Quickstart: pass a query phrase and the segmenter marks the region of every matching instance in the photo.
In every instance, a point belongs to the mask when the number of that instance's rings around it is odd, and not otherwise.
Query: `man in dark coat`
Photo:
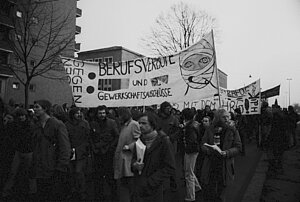
[[[176,158],[177,148],[177,144],[181,136],[181,131],[179,127],[179,122],[178,118],[171,113],[171,111],[172,107],[170,103],[165,101],[160,106],[159,113],[158,130],[162,130],[164,133],[168,135],[172,144],[173,148],[173,152]],[[177,191],[176,173],[174,176],[171,176],[170,181],[170,187],[173,191]]]
[[[76,107],[72,107],[69,112],[69,119],[66,123],[66,125],[68,132],[71,144],[72,152],[72,156],[70,165],[71,177],[71,182],[75,185],[72,185],[72,193],[71,197],[76,191],[81,200],[85,200],[87,196],[86,189],[86,183],[84,170],[86,162],[88,155],[89,139],[90,131],[90,127],[88,122],[82,119],[80,109]]]
[[[149,114],[144,114],[140,117],[139,122],[142,135],[141,136],[141,140],[146,146],[143,162],[140,162],[140,159],[137,159],[136,149],[134,149],[132,169],[135,174],[136,186],[136,191],[135,196],[137,202],[163,202],[163,182],[169,179],[170,176],[174,175],[175,171],[175,159],[173,154],[172,149],[171,143],[168,136],[162,132],[158,132],[156,129],[157,124],[156,119],[154,114],[148,113]]]
[[[96,198],[103,200],[104,196],[103,194],[104,182],[106,181],[110,187],[111,193],[111,197],[116,197],[116,183],[114,179],[114,170],[113,165],[114,155],[119,137],[119,133],[117,125],[114,120],[107,117],[107,109],[105,105],[97,106],[96,115],[96,120],[90,123],[91,131],[92,146],[94,154],[95,172],[95,185],[96,191],[95,189]]]
[[[48,100],[38,100],[34,106],[34,111],[39,121],[34,131],[34,143],[33,158],[35,173],[37,179],[38,197],[39,201],[56,200],[63,200],[65,196],[66,190],[65,183],[66,183],[68,168],[70,160],[71,154],[71,148],[68,133],[65,124],[57,119],[49,115],[51,104]]]

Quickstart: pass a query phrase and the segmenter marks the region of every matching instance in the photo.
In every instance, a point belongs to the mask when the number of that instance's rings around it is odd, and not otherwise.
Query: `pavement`
[[[251,180],[243,197],[242,202],[300,202],[300,138],[300,124],[299,122],[296,132],[298,145],[295,146],[284,152],[283,157],[283,171],[276,174],[268,170],[268,164],[267,157],[265,153],[263,153],[253,175]]]

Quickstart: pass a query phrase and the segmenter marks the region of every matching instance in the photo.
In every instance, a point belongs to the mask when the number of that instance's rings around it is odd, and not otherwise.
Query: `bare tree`
[[[20,82],[25,88],[25,106],[28,107],[29,91],[29,86],[33,78],[40,76],[55,79],[61,79],[56,72],[64,70],[59,64],[60,62],[59,56],[68,53],[72,53],[71,49],[74,49],[74,38],[75,28],[72,28],[71,16],[71,11],[68,13],[68,9],[62,8],[54,1],[21,0],[17,5],[17,17],[13,18],[14,29],[12,30],[10,44],[14,52],[14,55],[18,62],[9,64],[9,68]]]
[[[142,44],[146,50],[151,52],[152,54],[162,56],[171,54],[179,51],[188,47],[193,44],[197,42],[207,33],[213,29],[216,30],[217,26],[216,19],[210,16],[204,11],[198,11],[185,4],[183,2],[173,5],[167,14],[162,13],[156,20],[154,25],[151,29],[150,34],[142,39]]]

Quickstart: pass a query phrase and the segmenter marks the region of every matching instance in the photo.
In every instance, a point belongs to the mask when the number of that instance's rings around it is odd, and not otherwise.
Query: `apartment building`
[[[1,0],[0,9],[0,96],[6,102],[13,99],[15,103],[24,103],[25,89],[22,81],[25,82],[28,77],[25,67],[26,62],[29,72],[37,66],[41,69],[34,75],[28,87],[28,105],[33,104],[34,100],[43,99],[48,99],[54,104],[72,103],[72,94],[69,86],[64,78],[65,74],[63,67],[59,63],[59,57],[50,58],[51,62],[46,62],[39,66],[38,64],[50,46],[42,39],[47,37],[47,31],[52,30],[54,36],[56,29],[63,28],[57,32],[57,44],[52,44],[53,53],[49,50],[47,54],[53,54],[57,45],[61,50],[60,55],[68,57],[74,57],[74,53],[80,50],[80,44],[75,41],[76,37],[81,31],[81,27],[76,25],[76,18],[82,15],[81,9],[77,8],[77,0]],[[23,46],[24,36],[30,49],[29,56],[25,61],[18,49]],[[30,34],[25,32],[22,22],[26,21],[31,23]],[[49,22],[53,23],[51,29],[44,25]],[[24,5],[31,5],[30,9],[34,11],[29,12]],[[61,19],[65,19],[65,26],[60,26]],[[12,67],[16,69],[21,71],[11,71]],[[65,37],[68,36],[68,42],[62,38]],[[30,21],[28,21],[28,13],[30,13]]]

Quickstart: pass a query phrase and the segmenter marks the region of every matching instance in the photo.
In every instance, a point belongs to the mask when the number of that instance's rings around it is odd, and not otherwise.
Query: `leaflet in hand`
[[[139,163],[143,163],[145,151],[146,149],[146,145],[144,145],[140,139],[138,139],[135,144],[136,144],[136,147],[137,159]],[[141,174],[141,171],[139,171],[139,174]]]
[[[205,143],[204,144],[204,145],[213,149],[217,151],[221,154],[222,150],[216,145],[212,145]]]

